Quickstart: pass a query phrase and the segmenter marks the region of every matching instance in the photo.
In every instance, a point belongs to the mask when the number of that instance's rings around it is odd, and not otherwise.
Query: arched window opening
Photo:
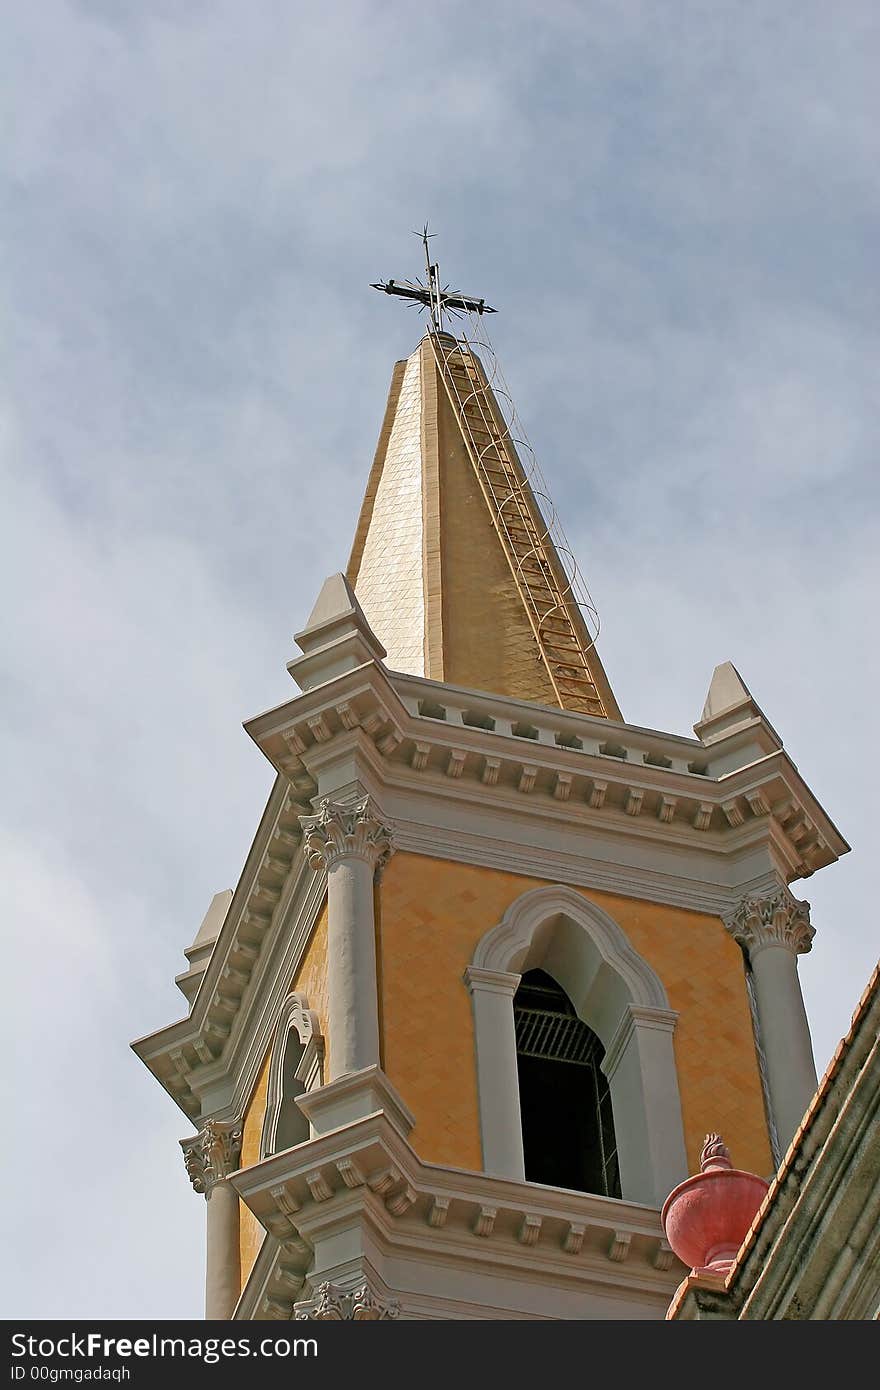
[[[567,994],[551,976],[539,968],[524,973],[513,1000],[525,1172],[526,1180],[617,1198],[621,1193],[610,1089],[601,1067],[605,1052],[598,1035],[579,1018]]]
[[[280,1152],[309,1139],[309,1122],[297,1105],[295,1098],[306,1091],[305,1083],[296,1075],[305,1049],[295,1030],[291,1029],[288,1034],[282,1063],[281,1082],[281,1098],[272,1152]]]
[[[546,885],[523,892],[479,941],[464,977],[472,998],[483,1165],[485,1172],[521,1181],[528,1175],[532,1180],[621,1194],[624,1199],[658,1207],[688,1172],[673,1043],[676,1015],[670,1008],[664,985],[649,963],[636,952],[618,923],[597,905],[568,885]],[[583,1064],[546,1057],[548,1068],[527,1065],[529,1054],[542,1051],[526,1033],[527,1018],[514,1018],[529,1011],[530,1001],[536,1012],[562,1013],[565,1022],[556,1026],[589,1038],[576,1025],[585,1019],[605,1051],[583,1045]],[[578,1152],[601,1141],[602,1161],[585,1174],[583,1158],[562,1164],[550,1159],[553,1149]],[[576,1145],[571,1140],[572,1127],[586,1123],[589,1116],[593,1137]],[[554,993],[529,996],[520,987],[536,981]],[[551,1136],[568,1112],[569,1127],[554,1141]],[[565,1071],[576,1094],[566,1092]]]
[[[293,993],[284,1003],[277,1028],[270,1062],[265,1116],[261,1144],[261,1157],[266,1157],[303,1143],[310,1138],[309,1122],[297,1103],[297,1097],[322,1085],[324,1046],[317,1015],[309,1009],[307,998]]]

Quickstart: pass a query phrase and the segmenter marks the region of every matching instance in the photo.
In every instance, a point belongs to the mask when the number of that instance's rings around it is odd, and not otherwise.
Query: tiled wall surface
[[[420,353],[418,349],[408,360],[356,582],[356,593],[369,623],[387,651],[387,664],[393,669],[416,675],[424,675],[424,599],[422,542],[421,386]]]
[[[417,1118],[411,1142],[424,1160],[467,1168],[481,1167],[471,1001],[462,976],[477,943],[519,895],[542,885],[541,880],[399,852],[387,866],[382,880],[381,931],[384,1060],[387,1073]],[[690,1170],[698,1172],[699,1152],[707,1131],[722,1131],[736,1165],[767,1175],[772,1169],[740,952],[716,917],[594,891],[579,890],[611,916],[663,981],[672,1008],[679,1012],[674,1044]]]

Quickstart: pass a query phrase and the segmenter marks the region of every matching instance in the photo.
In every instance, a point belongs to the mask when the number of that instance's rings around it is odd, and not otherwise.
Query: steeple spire
[[[485,329],[486,301],[443,288],[437,264],[431,261],[427,226],[422,233],[426,259],[426,283],[387,281],[374,286],[429,310],[430,329],[410,358],[396,365],[379,443],[359,520],[347,574],[375,631],[388,650],[388,664],[397,669],[451,683],[532,700],[599,717],[623,718],[595,648],[598,616],[549,499],[547,487],[516,412]],[[463,319],[456,337],[444,329],[444,316]]]

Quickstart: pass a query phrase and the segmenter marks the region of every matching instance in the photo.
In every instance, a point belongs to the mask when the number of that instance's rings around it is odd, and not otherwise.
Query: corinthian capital
[[[810,906],[808,902],[795,899],[786,887],[777,892],[763,897],[747,897],[740,902],[735,909],[724,917],[724,925],[738,943],[753,957],[766,946],[784,946],[796,955],[810,951],[815,930],[810,923]]]
[[[213,1187],[237,1169],[241,1153],[242,1133],[239,1125],[208,1120],[196,1136],[181,1141],[186,1169],[195,1191],[209,1195]]]
[[[384,1298],[376,1295],[366,1282],[355,1288],[345,1289],[328,1282],[319,1284],[314,1298],[294,1304],[294,1320],[378,1320],[393,1319],[399,1317],[399,1301],[393,1298]]]
[[[356,802],[335,802],[327,798],[321,800],[317,814],[299,817],[304,834],[304,848],[313,868],[330,868],[339,861],[348,858],[362,859],[376,869],[384,867],[393,852],[392,829],[380,820],[369,797]]]

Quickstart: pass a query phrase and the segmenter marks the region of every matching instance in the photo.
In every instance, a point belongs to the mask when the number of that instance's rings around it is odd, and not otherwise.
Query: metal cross
[[[426,224],[422,232],[414,232],[423,240],[426,268],[426,281],[379,281],[371,286],[385,293],[409,300],[429,310],[433,332],[443,332],[443,315],[454,316],[469,312],[481,314],[497,312],[483,300],[449,289],[449,285],[441,286],[438,263],[432,263],[429,245],[431,235]]]

